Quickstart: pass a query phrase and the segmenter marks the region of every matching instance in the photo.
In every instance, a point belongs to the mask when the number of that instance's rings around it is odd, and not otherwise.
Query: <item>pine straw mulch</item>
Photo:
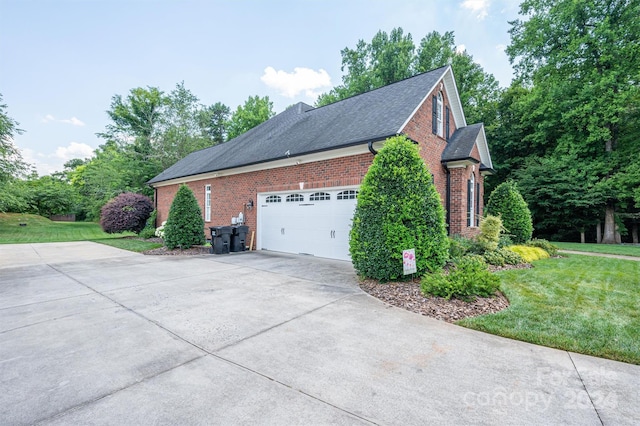
[[[464,318],[499,312],[509,307],[509,301],[499,290],[494,297],[486,298],[479,297],[472,301],[467,302],[453,298],[449,300],[439,297],[426,296],[421,292],[419,278],[413,281],[381,283],[374,280],[364,280],[360,282],[360,288],[367,293],[390,305],[433,318],[451,323],[458,321]],[[504,267],[491,267],[492,271],[511,269],[527,269],[533,267],[529,264],[512,266],[508,265]]]

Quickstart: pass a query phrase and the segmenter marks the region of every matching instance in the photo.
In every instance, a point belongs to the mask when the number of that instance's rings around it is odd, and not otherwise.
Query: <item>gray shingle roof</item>
[[[172,179],[218,171],[295,156],[334,149],[381,140],[398,133],[405,122],[442,77],[449,68],[443,67],[331,104],[316,109],[301,102],[256,127],[228,142],[191,153],[187,156],[152,179],[147,183],[156,183]]]
[[[442,155],[442,161],[444,162],[469,159],[478,136],[483,126],[482,122],[464,127],[458,128],[451,137]]]

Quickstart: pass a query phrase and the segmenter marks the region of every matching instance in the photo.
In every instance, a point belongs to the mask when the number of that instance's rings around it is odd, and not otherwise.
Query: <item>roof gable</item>
[[[445,84],[452,84],[457,97],[450,65],[429,72],[417,75],[395,83],[318,108],[299,103],[230,141],[192,153],[150,180],[150,184],[168,180],[267,162],[311,153],[319,152],[382,140],[399,133],[406,123],[437,84],[444,78]],[[458,115],[454,108],[454,120],[464,122],[463,114]]]
[[[474,146],[478,146],[478,151],[480,155],[480,162],[489,169],[493,168],[484,130],[484,126],[481,122],[457,129],[452,136],[442,154],[442,162],[446,163],[449,162],[472,159],[471,157]]]

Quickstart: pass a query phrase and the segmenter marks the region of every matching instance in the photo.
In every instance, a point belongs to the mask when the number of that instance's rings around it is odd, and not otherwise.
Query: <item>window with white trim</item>
[[[291,194],[286,197],[286,202],[302,202],[304,201],[304,197],[302,194],[294,193],[296,194]]]
[[[468,181],[468,192],[467,225],[472,227],[476,225],[475,214],[475,209],[474,205],[475,201],[475,177],[473,173]]]
[[[443,130],[443,97],[442,92],[438,92],[437,97],[437,107],[436,111],[437,117],[436,115],[437,123],[437,134],[442,137],[444,135]]]
[[[205,221],[210,223],[211,219],[211,185],[206,185],[205,188]]]
[[[312,201],[321,201],[330,200],[330,194],[328,193],[322,192],[318,192],[311,195],[310,194],[309,200]]]
[[[358,192],[354,190],[346,190],[337,194],[337,200],[339,200],[356,199],[357,197]]]
[[[280,203],[282,200],[280,196],[276,195],[271,195],[266,198],[266,203]]]

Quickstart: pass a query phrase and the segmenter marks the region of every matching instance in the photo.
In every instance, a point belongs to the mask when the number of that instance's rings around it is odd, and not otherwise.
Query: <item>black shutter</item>
[[[450,111],[448,106],[446,107],[445,126],[445,138],[447,142],[449,141],[450,133],[449,127],[450,123]]]
[[[433,134],[437,134],[438,129],[437,118],[437,110],[438,106],[437,97],[436,95],[432,96],[432,132]]]
[[[467,227],[471,226],[471,220],[473,213],[472,209],[470,208],[472,207],[471,202],[472,204],[471,192],[472,184],[471,180],[468,180],[467,183]]]

